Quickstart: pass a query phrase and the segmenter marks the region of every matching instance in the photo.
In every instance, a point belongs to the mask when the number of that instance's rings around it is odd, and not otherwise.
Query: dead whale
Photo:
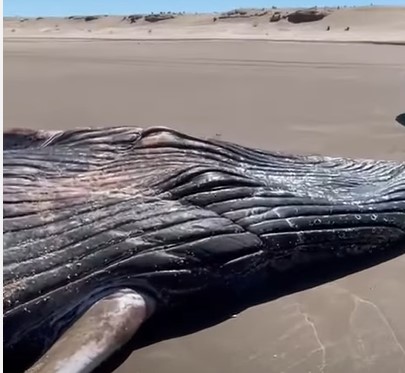
[[[187,303],[189,298],[204,293],[224,292],[244,286],[254,286],[273,271],[279,272],[307,263],[318,263],[335,258],[348,258],[388,250],[405,243],[405,163],[388,161],[356,160],[330,157],[289,155],[248,148],[224,141],[200,139],[166,128],[113,127],[56,131],[13,130],[4,133],[3,168],[3,267],[4,351],[5,365],[35,372],[90,372],[130,339],[151,315]]]

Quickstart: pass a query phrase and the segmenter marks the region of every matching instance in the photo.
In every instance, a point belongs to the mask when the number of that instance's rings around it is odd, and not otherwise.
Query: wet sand
[[[405,160],[405,128],[394,119],[405,110],[405,47],[384,45],[309,43],[275,43],[263,41],[133,41],[6,39],[4,45],[4,128],[21,127],[53,129],[95,125],[128,125],[141,126],[166,125],[195,135],[214,136],[246,145],[289,152],[312,153],[357,157]],[[224,322],[192,334],[160,342],[137,350],[117,369],[116,373],[143,372],[271,372],[376,372],[405,372],[405,303],[403,293],[405,257],[401,256],[374,267],[323,285],[255,306]]]

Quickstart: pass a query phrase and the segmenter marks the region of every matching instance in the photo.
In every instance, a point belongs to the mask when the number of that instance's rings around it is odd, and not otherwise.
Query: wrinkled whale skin
[[[206,291],[237,288],[273,271],[282,271],[303,263],[386,250],[405,242],[405,163],[389,161],[357,160],[330,157],[289,155],[248,148],[224,141],[195,138],[168,128],[111,127],[62,131],[13,130],[4,133],[3,201],[4,290],[3,299],[4,351],[5,365],[16,366],[25,359],[24,364],[30,364],[42,354],[78,316],[97,300],[119,288],[131,288],[154,299],[159,309],[180,305],[191,296]]]

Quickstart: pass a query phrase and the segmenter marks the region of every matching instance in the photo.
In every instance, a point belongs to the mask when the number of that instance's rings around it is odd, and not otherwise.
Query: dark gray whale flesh
[[[129,127],[112,127],[58,131],[36,131],[17,129],[4,133],[3,198],[3,294],[4,358],[6,367],[35,372],[90,372],[128,341],[151,315],[187,303],[190,297],[253,286],[265,278],[271,271],[279,272],[307,263],[318,263],[335,258],[350,258],[393,249],[405,243],[405,163],[389,161],[357,160],[332,157],[287,155],[249,148],[216,139],[200,139],[162,127],[144,129]]]

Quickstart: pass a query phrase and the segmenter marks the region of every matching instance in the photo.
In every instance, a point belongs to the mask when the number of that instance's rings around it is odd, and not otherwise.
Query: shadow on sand
[[[233,315],[241,312],[252,306],[271,301],[280,297],[317,286],[369,268],[396,257],[405,253],[405,248],[401,242],[401,246],[387,253],[376,253],[349,258],[335,260],[324,265],[309,266],[268,276],[267,287],[255,288],[253,292],[251,288],[242,294],[227,294],[224,299],[224,294],[211,295],[195,300],[190,300],[188,306],[153,317],[143,326],[130,343],[97,369],[95,373],[110,373],[119,367],[135,349],[144,347],[160,341],[187,335],[223,322]],[[273,284],[283,284],[282,288],[277,287]]]

